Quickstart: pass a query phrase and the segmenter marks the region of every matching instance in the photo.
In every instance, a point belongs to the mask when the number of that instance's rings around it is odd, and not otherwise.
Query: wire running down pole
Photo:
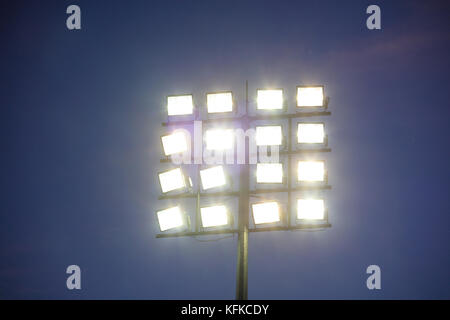
[[[249,215],[249,151],[248,143],[245,141],[245,163],[240,165],[240,185],[239,205],[238,228],[237,268],[236,287],[236,300],[247,300],[248,296],[248,237]],[[242,123],[242,128],[244,132],[249,128],[248,115],[248,81],[246,81],[246,95],[245,114]]]

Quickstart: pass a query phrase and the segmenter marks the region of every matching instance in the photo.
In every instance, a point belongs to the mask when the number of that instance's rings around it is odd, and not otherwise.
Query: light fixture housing
[[[252,211],[253,221],[255,225],[263,224],[276,223],[281,220],[280,207],[277,201],[272,201],[270,202],[266,202],[256,203],[252,204]]]
[[[200,176],[202,184],[203,189],[206,190],[213,188],[224,186],[226,183],[225,173],[223,167],[224,166],[218,165],[220,166],[216,166],[200,170]]]
[[[177,168],[165,171],[158,174],[162,193],[166,193],[172,191],[182,189],[186,187],[186,182],[185,177],[181,169],[182,168]]]
[[[325,220],[326,216],[326,212],[324,203],[324,199],[298,199],[297,204],[297,220]]]
[[[297,86],[297,107],[324,107],[325,98],[324,97],[324,88],[321,84],[316,86]]]
[[[279,125],[266,125],[262,126],[256,126],[255,138],[257,147],[258,146],[281,145],[282,145],[283,140],[282,129],[283,128]]]
[[[167,97],[167,105],[168,115],[171,116],[188,115],[192,115],[194,107],[193,102],[193,98],[192,94],[187,94],[183,95],[172,95]]]
[[[188,138],[185,132],[181,131],[175,131],[173,133],[161,136],[161,140],[163,148],[164,155],[167,156],[174,155],[172,154],[182,153],[188,150]]]
[[[257,183],[283,183],[283,164],[281,163],[258,163],[256,169],[256,177]]]
[[[207,93],[207,112],[211,114],[212,113],[223,113],[232,112],[234,108],[233,97],[232,92],[230,91],[225,91],[223,92]]]
[[[324,126],[324,123],[298,123],[297,135],[298,143],[303,144],[326,144],[326,138]]]
[[[322,161],[313,160],[315,161],[307,161],[300,160],[298,163],[298,182],[318,182],[325,181],[326,179],[325,166],[325,162],[321,160]]]
[[[228,150],[233,148],[234,144],[234,129],[208,129],[205,134],[206,148],[208,150]]]
[[[257,89],[257,110],[282,110],[284,106],[283,93],[283,89]]]
[[[230,224],[229,223],[229,218],[228,211],[225,205],[215,205],[213,206],[202,207],[200,210],[202,227],[205,228],[218,227]]]
[[[186,225],[186,220],[181,211],[180,207],[179,206],[175,206],[170,208],[158,211],[157,212],[157,216],[159,224],[160,230],[162,232],[172,229],[178,228],[183,226]]]

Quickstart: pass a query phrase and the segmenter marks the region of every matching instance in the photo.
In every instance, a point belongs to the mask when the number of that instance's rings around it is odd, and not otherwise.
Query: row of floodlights
[[[297,86],[297,107],[301,108],[306,107],[323,107],[325,102],[324,95],[324,86]],[[207,113],[226,113],[235,111],[235,108],[232,91],[207,93],[206,97],[207,109]],[[285,108],[283,93],[283,89],[257,89],[257,110],[281,110]],[[185,95],[173,95],[167,97],[168,116],[189,115],[193,114],[194,107],[193,94],[187,94]]]
[[[205,134],[206,150],[228,150],[233,148],[234,144],[234,129],[224,128],[226,129],[217,129],[216,128],[206,130]],[[298,123],[297,136],[297,142],[300,144],[326,144],[327,140],[324,128],[324,123]],[[257,146],[271,146],[283,144],[283,134],[281,125],[264,125],[255,127],[255,141]],[[182,153],[188,150],[188,137],[185,131],[177,130],[169,134],[162,136],[161,140],[165,157],[175,154]]]
[[[297,174],[298,182],[323,182],[327,180],[327,174],[325,168],[325,162],[322,160],[306,161],[300,160],[298,163],[298,170]],[[162,191],[164,194],[172,191],[185,189],[192,186],[192,180],[184,174],[180,167],[159,173],[159,180]],[[258,163],[256,169],[256,183],[277,184],[283,183],[283,163]],[[214,188],[223,187],[228,183],[223,165],[218,165],[200,170],[200,178],[203,190],[208,190]]]
[[[231,226],[233,220],[231,215],[225,205],[212,205],[214,206],[200,207],[201,226],[204,228]],[[281,221],[282,215],[280,204],[275,201],[265,202],[251,204],[253,221],[255,225],[279,223]],[[326,211],[323,199],[297,199],[297,220],[302,221],[322,221],[326,220]],[[183,227],[189,227],[189,220],[186,214],[185,215],[179,205],[170,208],[158,211],[157,216],[160,228],[162,232]]]

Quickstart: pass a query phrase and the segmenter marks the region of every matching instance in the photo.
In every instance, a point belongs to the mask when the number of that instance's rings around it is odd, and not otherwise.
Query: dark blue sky
[[[159,170],[161,122],[164,118],[164,97],[169,94],[192,92],[198,96],[213,90],[232,89],[241,100],[245,79],[251,90],[267,86],[283,87],[292,97],[298,84],[324,83],[333,115],[326,119],[330,145],[333,149],[328,165],[329,181],[333,188],[329,194],[329,215],[333,228],[320,232],[276,232],[249,235],[249,299],[450,298],[450,244],[449,91],[450,5],[444,1],[105,1],[10,1],[2,1],[0,11],[1,56],[0,65],[1,144],[0,298],[55,298],[234,299],[237,238],[205,243],[190,238],[154,239],[158,229],[154,212],[163,206],[157,199],[160,192],[156,174]],[[82,291],[67,291],[65,268],[74,263],[82,269]],[[366,7],[372,3],[381,6],[382,30],[372,32],[366,28]],[[82,31],[69,31],[66,27],[66,7],[78,3],[82,12]],[[382,267],[382,289],[370,291],[366,288],[366,268],[373,263]]]

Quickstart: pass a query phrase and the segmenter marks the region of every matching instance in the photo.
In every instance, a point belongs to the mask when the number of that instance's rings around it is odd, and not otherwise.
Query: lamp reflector
[[[282,143],[282,127],[280,126],[257,126],[256,129],[256,146],[273,145],[281,145]]]
[[[233,110],[233,104],[232,93],[230,92],[224,92],[222,93],[211,93],[207,94],[207,107],[208,113],[215,113],[232,112]]]
[[[169,116],[182,115],[189,115],[193,114],[193,100],[192,95],[181,95],[177,96],[168,96],[167,100],[168,114]]]
[[[282,163],[258,163],[257,166],[256,171],[257,183],[282,183],[283,181],[283,168]]]
[[[223,166],[217,166],[209,168],[206,169],[200,170],[200,175],[203,188],[205,190],[216,187],[218,187],[222,186],[226,184],[225,174],[224,173]]]
[[[171,134],[167,135],[161,137],[163,147],[164,155],[169,156],[173,154],[180,153],[187,151],[188,147],[187,139],[186,134],[182,131],[178,131]]]
[[[184,176],[180,168],[176,168],[159,174],[159,178],[161,187],[163,193],[167,193],[167,192],[183,188],[185,187],[185,181]]]
[[[252,204],[252,208],[254,223],[257,224],[272,223],[279,222],[280,220],[280,210],[279,206],[277,202],[264,202],[266,203],[262,203]]]
[[[211,129],[206,131],[206,150],[219,150],[232,149],[234,140],[234,133],[233,129]]]
[[[226,207],[223,205],[216,205],[218,206],[213,206],[205,207],[201,208],[201,212],[202,226],[205,228],[210,227],[214,227],[226,225],[228,224],[228,216]]]
[[[161,231],[164,231],[182,226],[184,224],[182,214],[179,206],[175,206],[164,210],[158,211],[157,214],[158,219]]]
[[[309,181],[307,182],[316,181],[324,181],[325,177],[324,161],[299,161],[298,164],[298,181]]]
[[[323,220],[325,214],[324,203],[323,199],[298,199],[297,208],[297,218],[303,220]]]
[[[298,130],[297,134],[298,138],[298,143],[324,143],[325,134],[324,131],[324,124],[322,123],[299,123],[298,126]]]
[[[324,99],[323,88],[322,86],[319,86],[315,87],[297,87],[297,107],[322,107],[323,105]]]
[[[277,89],[273,90],[257,90],[257,109],[262,110],[278,110],[283,108],[283,91],[280,89]]]

